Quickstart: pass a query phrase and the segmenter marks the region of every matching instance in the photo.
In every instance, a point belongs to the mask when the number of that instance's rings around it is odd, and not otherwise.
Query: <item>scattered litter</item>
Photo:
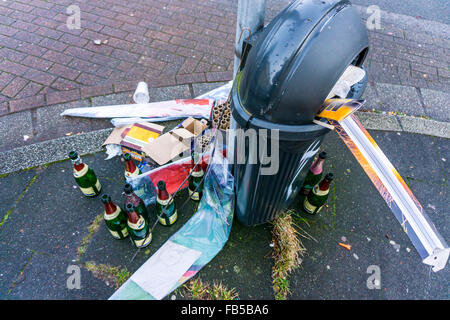
[[[406,250],[408,253],[411,252],[411,249],[407,247],[406,246]]]
[[[269,245],[272,249],[274,247],[274,243],[270,243]]]
[[[329,265],[326,266],[327,270],[330,270],[331,269]]]
[[[93,41],[95,45],[107,44],[108,42],[108,40],[104,40],[97,39],[93,40]]]
[[[239,266],[235,265],[233,268],[233,271],[236,273],[240,273],[240,269]]]
[[[350,244],[338,243],[338,245],[350,251],[351,250],[351,246]]]
[[[394,248],[397,252],[399,252],[401,247],[398,243],[397,245],[396,242],[391,240],[390,243]]]
[[[388,234],[385,234],[385,236],[387,239],[391,239],[390,238]]]
[[[366,237],[367,241],[370,242],[371,240],[371,238],[370,237]]]
[[[347,238],[344,236],[341,237],[342,242],[347,242]]]
[[[442,161],[445,162],[446,162],[446,159],[445,158],[441,158]]]
[[[428,204],[428,206],[426,207],[430,208],[435,211],[436,209],[436,207],[434,205]]]
[[[30,137],[28,135],[24,135],[23,138],[24,141],[27,141]]]
[[[176,296],[174,295],[172,295],[171,298],[171,300],[176,300]]]
[[[70,136],[74,133],[70,132],[65,134],[66,136]]]
[[[357,256],[354,252],[353,254],[353,257],[357,260],[359,260],[358,254]]]
[[[73,185],[73,188],[76,189],[78,187],[75,185]]]

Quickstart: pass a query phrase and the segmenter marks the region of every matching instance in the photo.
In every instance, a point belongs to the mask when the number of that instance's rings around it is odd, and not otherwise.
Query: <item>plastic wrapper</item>
[[[141,118],[163,118],[167,119],[186,118],[190,116],[196,117],[200,117],[208,119],[210,115],[211,109],[215,101],[211,99],[178,99],[174,100],[142,104],[131,104],[107,106],[95,107],[76,108],[68,109],[61,113],[62,116],[73,116],[95,118],[130,118],[134,117]]]
[[[218,254],[228,240],[232,224],[234,209],[234,179],[230,172],[227,161],[222,152],[217,149],[205,175],[203,194],[197,211],[186,224],[179,229],[158,251],[119,288],[109,299],[114,300],[139,299],[159,299],[167,295],[195,275],[210,261]],[[151,282],[143,283],[138,279],[146,279],[145,275],[153,272],[157,273],[161,262],[159,256],[170,257],[168,264],[173,260],[173,265],[168,265],[168,270],[180,270],[174,264],[183,262],[176,252],[167,252],[168,244],[175,244],[183,248],[185,252],[192,251],[201,253],[192,265],[186,269],[181,277],[174,274],[171,280],[166,271],[160,275],[169,283],[176,283],[166,292],[161,292],[157,287],[161,288],[161,283],[156,284]],[[152,273],[152,278],[158,278],[158,274]],[[149,292],[159,292],[153,295]]]
[[[233,81],[231,81],[226,84],[210,91],[195,98],[198,99],[210,99],[214,100],[218,103],[220,103],[227,100],[232,87]],[[179,119],[179,117],[168,117],[150,118],[137,117],[133,118],[115,118],[111,119],[111,123],[116,127],[121,127],[126,125],[144,121],[158,122],[174,120]],[[202,118],[191,113],[191,117],[198,118]]]

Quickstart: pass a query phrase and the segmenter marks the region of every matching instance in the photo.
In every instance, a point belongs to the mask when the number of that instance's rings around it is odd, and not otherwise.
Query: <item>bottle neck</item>
[[[134,224],[135,224],[139,221],[140,217],[140,215],[134,210],[132,211],[127,213],[128,215],[128,221]]]
[[[116,212],[117,208],[117,206],[111,201],[109,202],[104,204],[105,210],[105,212],[108,216],[108,214],[112,214]]]
[[[324,179],[320,182],[319,186],[319,190],[324,191],[328,190],[331,182],[331,180],[325,179]]]
[[[323,167],[324,159],[318,158],[313,162],[313,163],[310,168],[310,171],[316,175],[322,173],[323,171]]]
[[[125,170],[128,172],[133,173],[135,172],[137,168],[133,160],[131,158],[130,160],[126,160],[125,163]]]
[[[83,163],[81,158],[79,156],[77,159],[73,160],[72,161],[74,168],[77,171],[81,171],[85,166],[85,164]]]
[[[161,200],[167,200],[171,197],[170,196],[167,190],[165,189],[158,189],[158,198]]]

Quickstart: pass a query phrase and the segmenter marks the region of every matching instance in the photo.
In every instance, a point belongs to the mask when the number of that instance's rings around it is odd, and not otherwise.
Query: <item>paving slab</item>
[[[441,121],[450,122],[450,109],[448,105],[450,98],[450,93],[427,89],[420,89],[423,99],[425,106],[426,114],[432,118]]]
[[[33,135],[32,119],[31,110],[23,112],[7,115],[0,117],[0,135],[2,138],[0,144],[0,152],[2,152],[13,148],[23,143],[25,134],[30,139],[32,139]]]
[[[417,91],[414,87],[409,87],[385,83],[376,83],[376,88],[378,95],[378,99],[381,103],[379,108],[384,111],[394,111],[403,112],[412,115],[424,115],[424,110],[421,104]]]

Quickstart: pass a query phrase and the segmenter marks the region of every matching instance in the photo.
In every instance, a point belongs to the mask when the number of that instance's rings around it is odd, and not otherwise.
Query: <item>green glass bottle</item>
[[[123,158],[125,162],[125,178],[133,178],[141,174],[142,173],[138,167],[136,165],[133,159],[132,158],[130,153],[125,153],[123,156]]]
[[[107,227],[111,234],[115,239],[123,239],[128,236],[127,223],[127,217],[120,207],[114,204],[109,195],[105,194],[101,195],[101,200],[104,205],[104,213],[103,217]]]
[[[130,203],[134,206],[138,214],[142,216],[148,221],[150,221],[149,219],[149,215],[145,204],[143,200],[138,196],[136,194],[133,190],[133,188],[131,184],[127,183],[124,186],[124,191],[126,198],[125,202],[125,206]]]
[[[328,197],[329,193],[330,184],[334,177],[332,173],[328,173],[320,183],[316,185],[313,189],[304,200],[303,207],[304,211],[309,214],[315,215],[321,210],[325,203]]]
[[[323,165],[325,160],[328,154],[324,151],[318,154],[318,156],[312,164],[306,176],[302,187],[300,193],[304,195],[306,195],[310,193],[310,192],[317,183],[319,183],[322,177],[323,169]]]
[[[201,198],[203,194],[203,179],[204,173],[200,163],[201,159],[198,153],[193,153],[193,167],[190,171],[189,182],[188,189],[190,198],[195,201],[200,201]]]
[[[152,234],[148,223],[146,219],[142,216],[137,213],[134,207],[130,202],[126,206],[127,215],[128,215],[127,223],[127,227],[128,233],[132,242],[138,248],[142,248],[148,246],[151,242],[152,238]]]
[[[79,156],[74,150],[69,153],[69,157],[72,161],[73,165],[73,175],[77,184],[78,184],[79,188],[84,195],[88,197],[95,197],[99,195],[101,191],[101,185],[94,172],[87,164],[83,163],[82,159]]]
[[[176,222],[177,218],[177,211],[175,203],[172,196],[168,192],[164,181],[159,181],[157,184],[157,190],[158,188],[156,203],[156,210],[159,222],[163,225],[168,226],[172,225]]]

